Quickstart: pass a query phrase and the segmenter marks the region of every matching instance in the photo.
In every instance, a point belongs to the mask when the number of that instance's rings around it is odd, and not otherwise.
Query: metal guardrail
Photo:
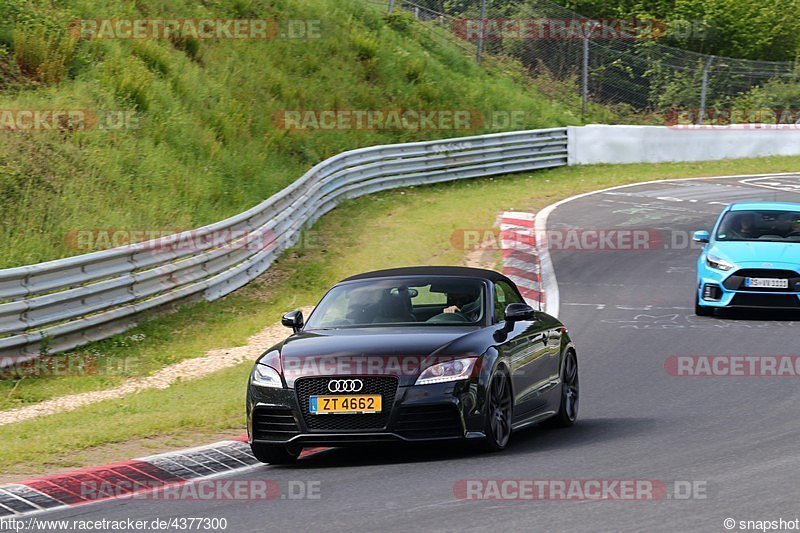
[[[194,297],[212,301],[239,288],[265,271],[279,254],[296,243],[302,231],[343,200],[392,188],[511,173],[567,165],[567,128],[555,128],[372,147],[343,152],[316,165],[294,183],[249,210],[219,222],[164,238],[43,263],[0,270],[0,368],[36,358],[46,353],[62,351],[121,332],[134,324],[142,312]]]

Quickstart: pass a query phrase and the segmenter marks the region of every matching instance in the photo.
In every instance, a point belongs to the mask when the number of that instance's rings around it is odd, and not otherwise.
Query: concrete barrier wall
[[[761,128],[741,129],[710,128],[678,129],[661,126],[589,125],[568,128],[568,161],[570,165],[607,163],[612,164],[716,160],[720,159],[758,157],[778,155],[800,155],[800,125],[793,129],[773,129],[768,125]]]

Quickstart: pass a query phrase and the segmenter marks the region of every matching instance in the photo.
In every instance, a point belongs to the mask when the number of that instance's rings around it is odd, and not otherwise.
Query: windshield
[[[727,213],[720,224],[716,239],[720,241],[756,241],[779,242],[800,242],[800,211],[772,210],[748,210],[746,211],[732,211]]]
[[[315,329],[391,325],[396,326],[477,325],[483,320],[485,307],[485,284],[478,279],[444,278],[392,278],[367,280],[337,286],[327,293],[309,318],[306,329]]]

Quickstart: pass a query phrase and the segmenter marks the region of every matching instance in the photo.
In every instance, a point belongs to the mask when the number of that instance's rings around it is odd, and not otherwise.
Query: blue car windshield
[[[778,210],[744,210],[740,211],[728,211],[719,226],[716,237],[717,241],[754,241],[777,242],[793,242],[800,243],[800,211]]]
[[[478,279],[460,278],[389,278],[385,279],[371,279],[343,284],[335,287],[326,294],[309,318],[305,329],[322,329],[371,326],[427,326],[446,325],[453,326],[478,325],[484,318],[485,302],[485,284]]]

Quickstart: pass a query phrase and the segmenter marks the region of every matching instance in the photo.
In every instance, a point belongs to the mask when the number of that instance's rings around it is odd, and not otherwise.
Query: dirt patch
[[[246,344],[240,347],[211,350],[201,357],[185,360],[161,369],[149,376],[133,379],[115,388],[64,396],[21,408],[0,412],[0,425],[15,423],[39,417],[73,410],[83,406],[107,400],[115,399],[147,389],[166,389],[178,380],[189,380],[196,379],[256,358],[268,348],[286,337],[286,328],[279,323],[266,328],[249,338]],[[313,308],[303,308],[303,314],[307,316]]]
[[[502,271],[502,254],[499,249],[476,249],[466,251],[461,265],[468,267],[487,269],[491,270]],[[496,219],[493,228],[500,228],[500,214]]]
[[[469,267],[502,271],[501,258],[498,250],[482,250],[478,249],[467,252],[463,261],[462,262],[464,266]]]
[[[37,85],[24,76],[20,71],[12,52],[0,46],[0,91],[12,91],[27,88],[32,88]]]

